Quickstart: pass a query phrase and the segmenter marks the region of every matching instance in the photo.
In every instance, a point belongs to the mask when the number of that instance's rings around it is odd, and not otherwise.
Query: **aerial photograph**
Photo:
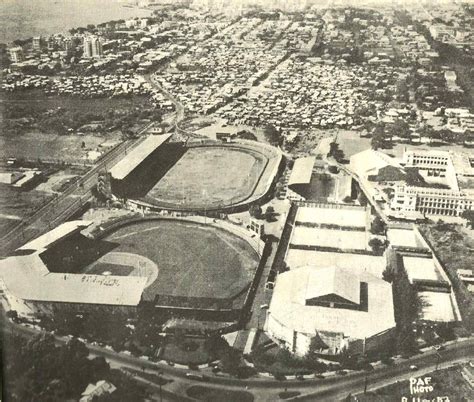
[[[276,402],[280,401],[365,402],[474,402],[474,0],[0,0],[0,402]]]

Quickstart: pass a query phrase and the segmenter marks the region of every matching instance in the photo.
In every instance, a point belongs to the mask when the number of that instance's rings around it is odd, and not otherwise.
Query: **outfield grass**
[[[143,222],[124,227],[113,233],[104,239],[118,244],[113,252],[124,252],[140,254],[148,258],[157,264],[159,272],[157,280],[146,289],[144,295],[145,299],[152,300],[156,294],[174,296],[204,298],[229,298],[236,295],[247,287],[251,281],[258,263],[258,256],[247,242],[223,230],[193,223],[167,220]]]
[[[266,158],[262,155],[252,152],[229,147],[198,147],[189,149],[181,158],[150,191],[147,195],[146,199],[163,204],[178,205],[184,208],[213,208],[235,204],[243,201],[251,196],[267,164]]]

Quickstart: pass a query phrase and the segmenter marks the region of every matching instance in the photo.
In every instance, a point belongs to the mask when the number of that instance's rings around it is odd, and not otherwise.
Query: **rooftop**
[[[421,319],[429,321],[436,321],[447,322],[456,320],[451,293],[433,292],[425,291],[427,292],[419,292],[418,295],[422,302],[422,308]]]
[[[366,273],[359,272],[355,273],[349,269],[332,267],[319,268],[308,266],[280,274],[277,279],[270,307],[270,315],[282,325],[295,331],[307,334],[315,334],[320,331],[343,333],[348,337],[358,339],[367,338],[391,328],[395,326],[391,284]],[[356,292],[362,281],[368,284],[368,307],[367,311],[306,305],[301,302],[309,296],[329,294],[333,292],[340,297],[356,300]]]
[[[414,230],[410,229],[401,229],[395,228],[393,229],[391,228],[387,230],[387,237],[389,242],[391,246],[402,247],[425,248],[421,242],[418,239]]]
[[[93,223],[89,221],[81,221],[76,221],[66,222],[52,230],[41,236],[31,241],[19,248],[19,250],[29,250],[40,251],[45,249],[53,245],[59,241],[69,236],[86,228]]]
[[[83,221],[73,221],[64,223],[51,231],[27,244],[17,251],[16,255],[0,260],[0,279],[8,292],[19,299],[36,301],[95,304],[135,306],[139,303],[147,281],[146,277],[56,273],[50,272],[40,256],[43,251],[67,236],[89,226],[91,222]],[[24,254],[21,250],[34,252]]]
[[[288,181],[288,185],[299,184],[306,184],[310,183],[312,175],[313,167],[316,160],[315,156],[310,156],[308,157],[300,158],[295,161],[291,174]]]
[[[368,244],[367,233],[363,231],[335,230],[330,229],[314,228],[302,226],[295,226],[291,240],[291,245],[330,247],[351,250],[351,249],[364,250],[368,249]]]
[[[297,212],[296,219],[297,222],[302,222],[319,224],[336,225],[348,227],[366,228],[367,224],[367,211],[365,207],[360,207],[352,206],[348,207],[334,206],[328,204],[320,207],[299,207]]]
[[[155,136],[153,135],[148,137],[137,146],[127,155],[115,165],[110,170],[112,177],[118,180],[122,180],[140,164],[147,157],[170,138],[171,134],[165,134],[163,135]]]
[[[362,254],[341,253],[294,249],[290,249],[287,255],[286,262],[290,269],[294,269],[310,265],[315,267],[334,266],[353,270],[355,272],[365,272],[381,279],[386,266],[386,258],[383,256],[378,256]]]
[[[441,278],[438,273],[432,258],[428,258],[407,256],[402,256],[403,264],[407,273],[409,281],[412,283],[417,280],[432,280],[436,281],[441,280]]]

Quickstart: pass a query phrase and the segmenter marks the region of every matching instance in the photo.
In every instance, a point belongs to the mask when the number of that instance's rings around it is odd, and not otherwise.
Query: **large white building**
[[[468,154],[434,150],[406,150],[400,160],[377,151],[367,150],[351,156],[350,168],[357,176],[364,190],[376,201],[386,202],[387,212],[391,216],[416,217],[426,215],[459,217],[465,210],[474,209],[474,157],[470,157]],[[416,172],[421,177],[422,185],[419,180],[415,184],[410,181],[410,173]]]
[[[395,324],[391,284],[360,270],[332,266],[322,267],[306,266],[280,274],[277,278],[266,322],[266,332],[295,354],[303,357],[310,349],[318,353],[334,355],[346,349],[351,353],[361,353],[380,348],[390,340]]]
[[[396,211],[418,211],[426,215],[460,216],[463,212],[474,208],[474,159],[465,154],[444,151],[418,150],[411,150],[404,153],[402,161],[405,167],[417,168],[420,173],[431,186],[422,187],[400,184],[395,187],[394,197],[391,203],[391,208]]]

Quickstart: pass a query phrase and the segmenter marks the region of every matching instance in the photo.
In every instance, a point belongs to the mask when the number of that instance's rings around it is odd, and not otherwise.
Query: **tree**
[[[222,370],[232,375],[237,373],[240,365],[241,359],[240,352],[232,347],[227,347],[222,353],[220,357],[220,361],[222,366]]]
[[[377,216],[372,222],[371,225],[371,231],[373,234],[377,234],[381,235],[382,234],[385,232],[385,225],[383,221],[380,217]]]
[[[464,210],[461,215],[462,219],[466,219],[468,225],[472,228],[474,228],[474,210],[470,210]]]
[[[274,207],[270,205],[270,206],[267,207],[265,213],[265,219],[270,222],[270,221],[274,220],[275,212],[275,211]]]
[[[411,133],[409,124],[405,121],[401,119],[397,118],[395,121],[391,126],[390,129],[391,140],[392,139],[394,135],[404,139],[409,140],[411,139]]]
[[[6,312],[6,317],[14,321],[18,319],[18,314],[16,310],[10,310]]]
[[[371,139],[371,146],[373,150],[377,150],[381,148],[385,148],[386,144],[385,142],[385,138],[383,133],[378,133],[376,134],[374,133]]]
[[[381,254],[383,250],[384,244],[380,239],[376,238],[371,238],[373,239],[370,239],[368,244],[372,249],[375,254]]]
[[[339,144],[335,142],[331,142],[330,144],[330,148],[327,156],[329,157],[333,157],[336,161],[340,163],[343,161],[344,157],[344,151],[339,148]]]
[[[249,212],[251,216],[257,219],[260,219],[262,215],[262,209],[259,205],[255,204],[251,206]]]
[[[266,139],[270,144],[275,146],[280,145],[280,135],[276,128],[273,125],[269,124],[264,129],[264,135]]]

